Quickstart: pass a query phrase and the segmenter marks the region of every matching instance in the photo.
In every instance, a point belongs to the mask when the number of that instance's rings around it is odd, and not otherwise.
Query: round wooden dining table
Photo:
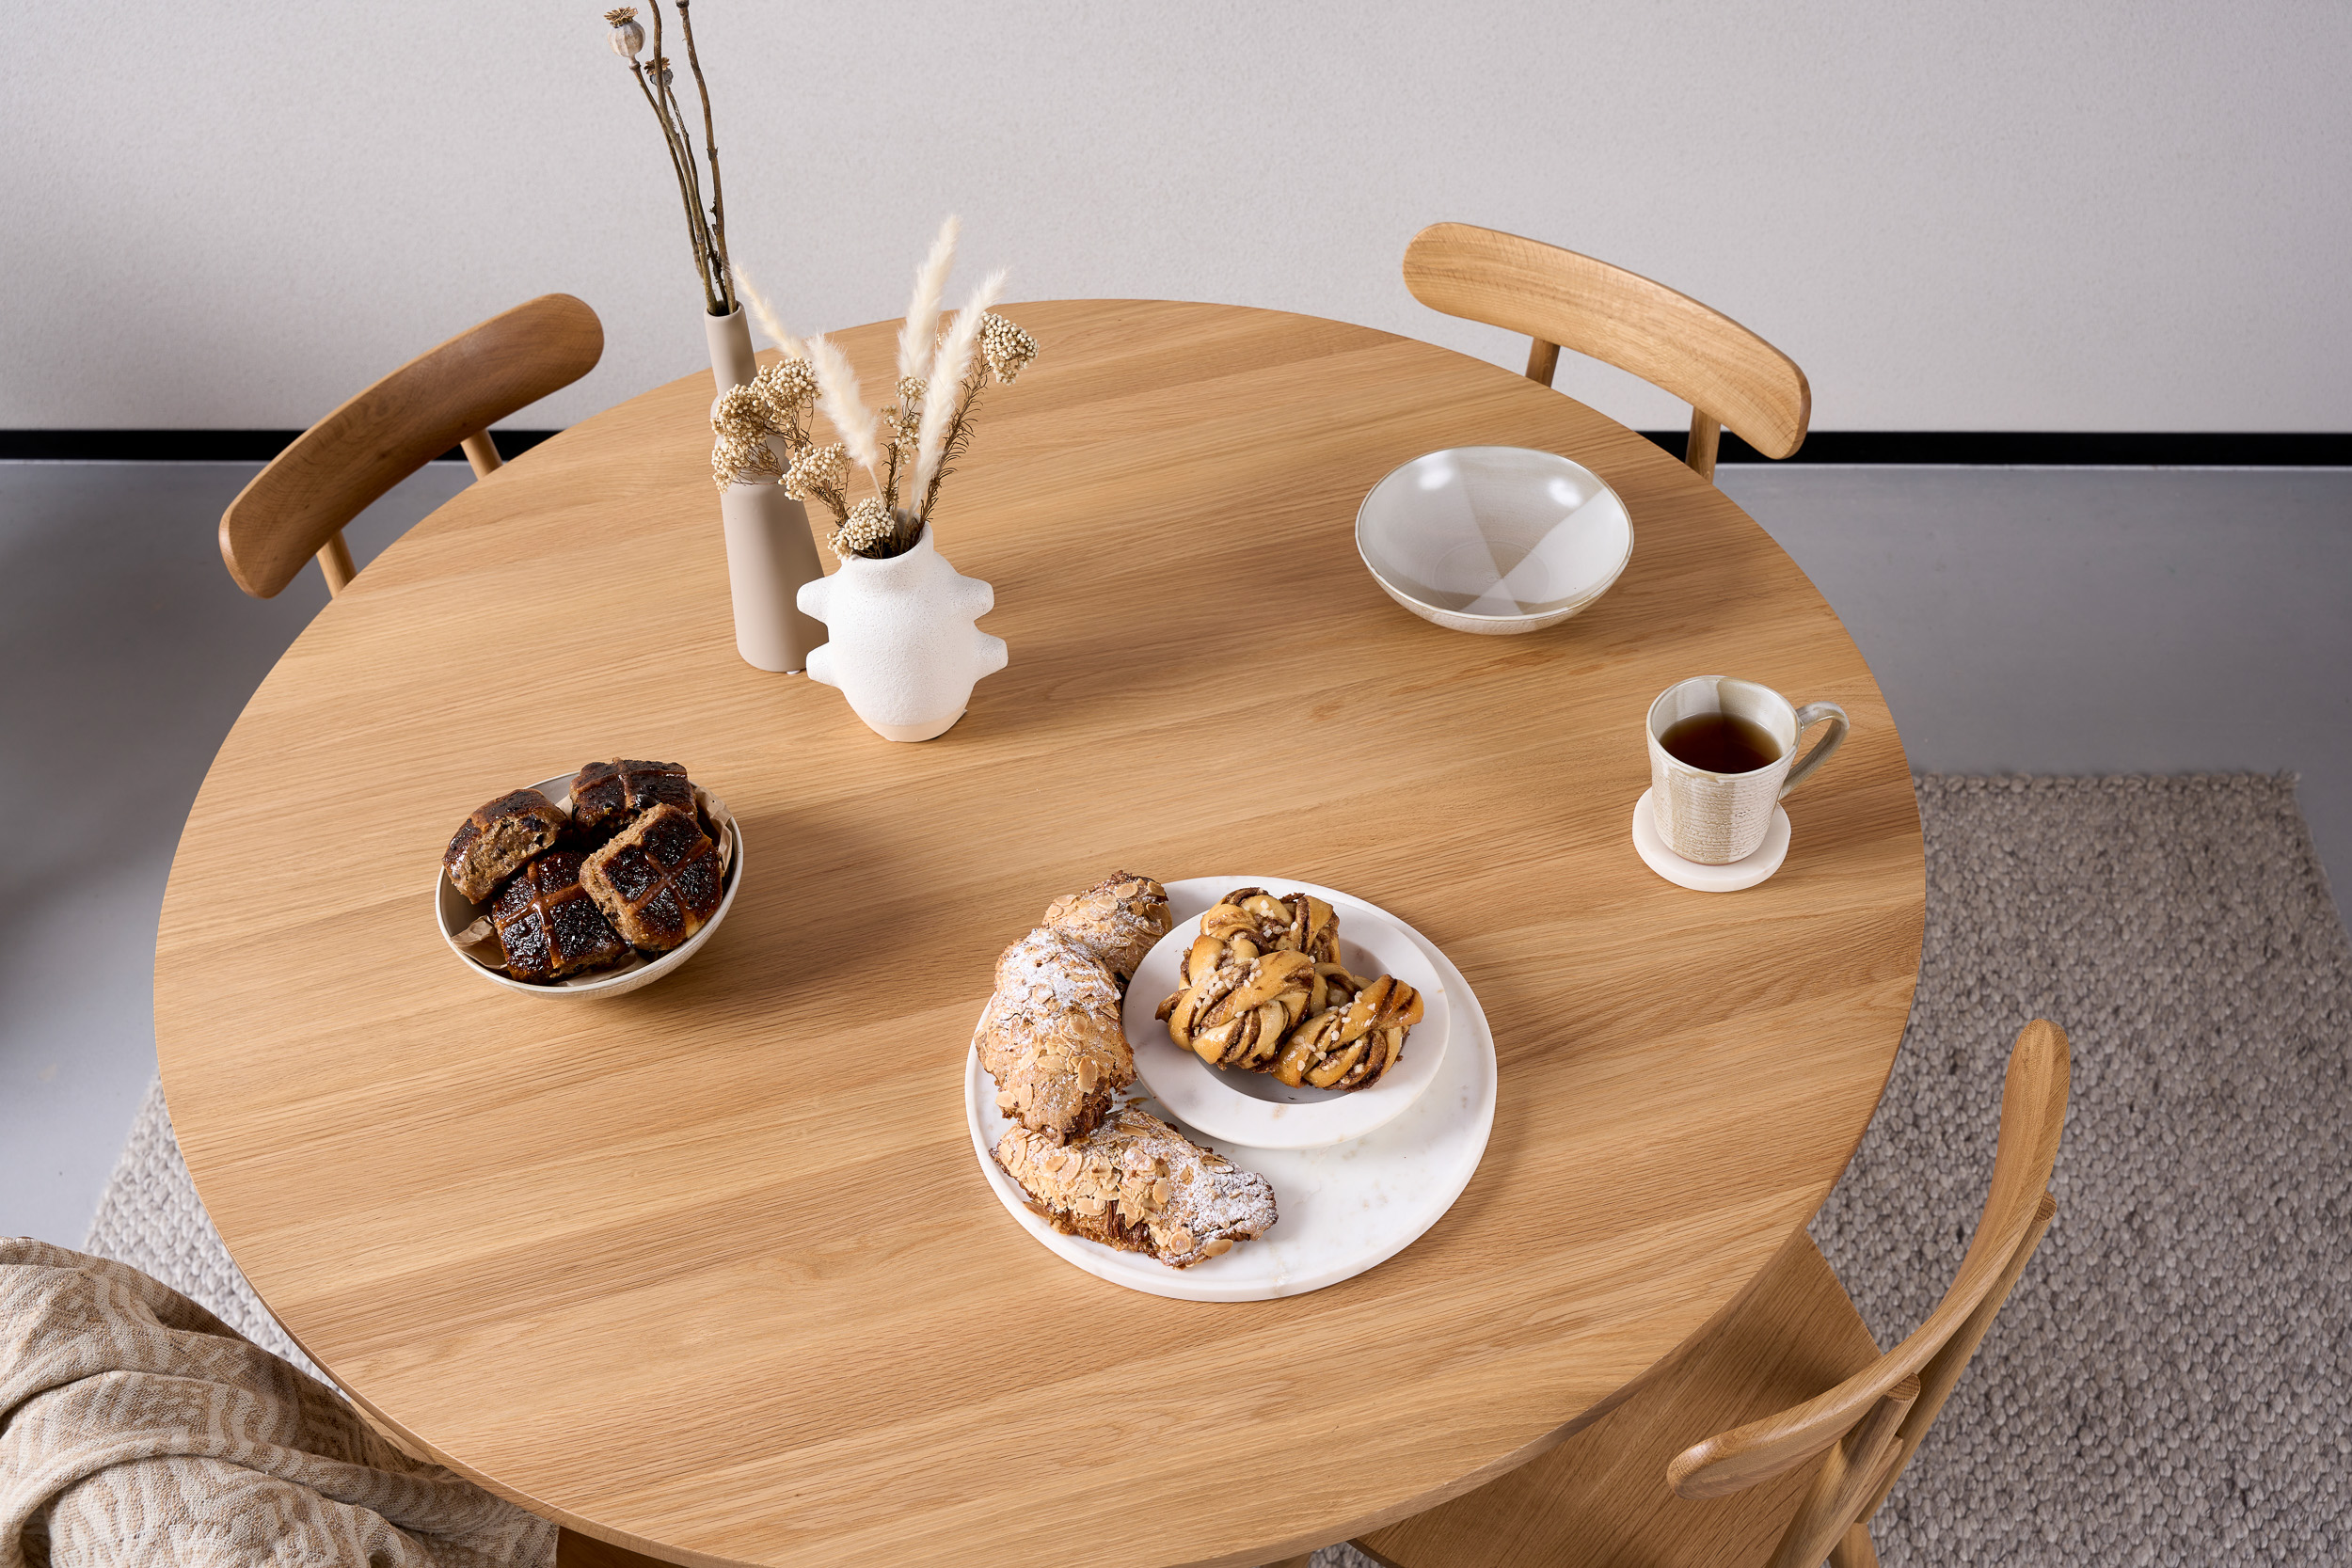
[[[1050,301],[1006,309],[1043,347],[1017,385],[986,393],[974,446],[942,492],[935,537],[960,571],[991,582],[1010,662],[934,742],[886,744],[830,689],[737,657],[707,424],[710,377],[693,373],[580,423],[473,485],[386,550],[304,632],[253,696],[209,772],[178,848],[158,934],[155,1025],[171,1117],[198,1190],[244,1275],[305,1351],[401,1443],[582,1534],[677,1563],[1262,1564],[1407,1515],[1510,1468],[1605,1409],[1737,1295],[1840,1176],[1880,1098],[1910,1005],[1923,936],[1923,845],[1901,743],[1864,658],[1809,579],[1729,499],[1637,434],[1497,366],[1362,326],[1254,309],[1146,301]],[[1268,867],[1389,909],[1443,949],[1484,1004],[1500,1069],[1484,1162],[1450,1212],[1389,1262],[1315,1292],[1247,1304],[1169,1301],[1095,1279],[1039,1246],[991,1193],[964,1122],[963,1064],[995,958],[1057,895],[1121,868],[1168,880]],[[728,921],[679,971],[626,996],[578,1001],[498,989],[443,945],[432,902],[441,849],[469,809],[508,789],[618,754],[680,761],[735,811],[746,871]],[[1547,448],[1597,470],[1627,501],[1637,536],[1624,577],[1581,616],[1522,638],[1458,635],[1394,606],[1359,561],[1351,525],[1367,489],[1416,454],[1466,443]],[[1645,708],[1671,682],[1707,672],[1744,675],[1851,715],[1847,746],[1788,806],[1794,842],[1777,876],[1732,895],[1670,886],[1636,858],[1629,821],[1646,782]],[[889,385],[892,324],[840,334],[869,388]]]

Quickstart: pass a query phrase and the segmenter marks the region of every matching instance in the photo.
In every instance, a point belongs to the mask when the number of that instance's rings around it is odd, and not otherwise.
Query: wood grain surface
[[[389,549],[323,612],[261,687],[214,764],[179,847],[157,942],[156,1031],[174,1122],[199,1192],[247,1277],[309,1353],[381,1421],[502,1494],[593,1536],[684,1563],[908,1562],[1260,1564],[1410,1514],[1508,1467],[1620,1392],[1732,1299],[1826,1195],[1869,1118],[1899,1040],[1921,946],[1923,848],[1901,745],[1862,657],[1800,570],[1721,493],[1633,433],[1506,370],[1351,325],[1232,307],[1082,300],[1006,308],[1044,349],[1016,388],[994,389],[935,519],[944,554],[993,587],[1011,661],[936,742],[882,743],[826,687],[751,670],[735,656],[700,371],[586,421],[490,474]],[[1058,895],[1122,866],[1168,879],[1267,865],[1375,900],[1436,940],[1475,986],[1497,1038],[1501,1100],[1483,1167],[1447,1217],[1400,1257],[1340,1287],[1268,1304],[1197,1305],[1130,1293],[1062,1264],[1004,1214],[975,1164],[960,1104],[961,1065],[996,955]],[[681,760],[738,813],[752,868],[726,927],[677,974],[610,1001],[547,1000],[485,986],[441,945],[430,903],[439,851],[469,809],[514,785],[615,753]],[[1570,454],[1621,489],[1637,529],[1631,565],[1597,606],[1547,633],[1492,640],[1442,631],[1391,604],[1357,559],[1351,519],[1371,484],[1416,454],[1466,442],[1530,445]],[[1848,710],[1852,738],[1791,808],[1794,846],[1774,879],[1736,896],[1689,894],[1649,874],[1629,842],[1649,699],[1673,680],[1737,673]],[[887,385],[892,325],[841,334],[868,386]]]

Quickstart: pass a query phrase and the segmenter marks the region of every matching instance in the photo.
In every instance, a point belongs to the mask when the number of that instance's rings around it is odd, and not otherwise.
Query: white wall
[[[1396,272],[1404,242],[1425,221],[1464,218],[1575,246],[1673,282],[1763,331],[1808,370],[1820,429],[2346,430],[2352,420],[2352,6],[2196,5],[1293,4],[1090,5],[1033,0],[702,0],[698,31],[716,94],[735,246],[804,331],[888,316],[938,215],[961,213],[972,264],[1010,263],[1016,297],[1110,294],[1213,298],[1317,312],[1425,337],[1517,366],[1521,346],[1412,303]],[[0,427],[296,427],[439,337],[539,291],[570,290],[600,310],[610,341],[597,372],[515,422],[561,425],[702,361],[698,295],[652,118],[606,45],[600,0],[413,6],[391,0],[121,0],[15,8],[0,60]],[[1612,373],[1564,367],[1561,386],[1644,426],[1679,423],[1675,404]]]

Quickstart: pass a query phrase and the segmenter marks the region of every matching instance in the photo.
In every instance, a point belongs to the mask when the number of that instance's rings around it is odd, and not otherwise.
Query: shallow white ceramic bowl
[[[443,939],[464,968],[499,986],[539,997],[613,996],[639,989],[674,971],[707,941],[726,916],[744,875],[745,857],[740,818],[735,823],[735,841],[719,907],[708,921],[680,946],[653,959],[635,952],[618,967],[545,984],[528,983],[477,962],[457,944],[454,937],[490,908],[469,900],[436,868],[436,912]],[[574,774],[567,773],[532,784],[553,801],[566,796]]]
[[[1621,497],[1591,471],[1553,452],[1509,447],[1464,447],[1428,453],[1391,472],[1365,497],[1357,519],[1357,544],[1365,564],[1391,597],[1413,613],[1450,629],[1487,635],[1523,634],[1560,623],[1591,605],[1616,580],[1629,560],[1633,531]]]
[[[1401,923],[1376,907],[1336,891],[1279,877],[1189,879],[1168,888],[1176,926],[1147,954],[1127,990],[1122,1022],[1144,1086],[1184,1123],[1216,1138],[1253,1148],[1300,1149],[1326,1147],[1370,1133],[1403,1113],[1428,1088],[1446,1052],[1450,1013],[1445,986]],[[1287,1085],[1268,1073],[1214,1068],[1169,1037],[1168,1025],[1154,1016],[1159,1004],[1181,988],[1180,966],[1208,908],[1226,892],[1255,885],[1282,895],[1299,890],[1330,902],[1338,917],[1340,962],[1353,974],[1368,979],[1386,973],[1415,988],[1423,999],[1423,1021],[1410,1029],[1398,1062],[1371,1086],[1352,1092]]]

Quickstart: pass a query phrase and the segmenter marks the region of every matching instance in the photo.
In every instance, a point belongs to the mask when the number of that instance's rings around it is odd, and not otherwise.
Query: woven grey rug
[[[1883,1345],[1928,1314],[1957,1266],[1991,1167],[2002,1071],[2014,1033],[2032,1016],[2053,1017],[2074,1041],[2073,1103],[2053,1184],[2061,1207],[2053,1229],[1873,1531],[1888,1565],[2310,1563],[2352,1559],[2352,1429],[2344,1413],[2352,1386],[2352,956],[2287,778],[1926,779],[1918,784],[1928,854],[1929,915],[1920,986],[1903,1047],[1874,1125],[1813,1230]],[[294,1351],[230,1263],[190,1188],[158,1093],[151,1093],[86,1245],[155,1274],[281,1354]],[[1317,1554],[1317,1568],[1360,1568],[1366,1560],[1342,1546]]]

